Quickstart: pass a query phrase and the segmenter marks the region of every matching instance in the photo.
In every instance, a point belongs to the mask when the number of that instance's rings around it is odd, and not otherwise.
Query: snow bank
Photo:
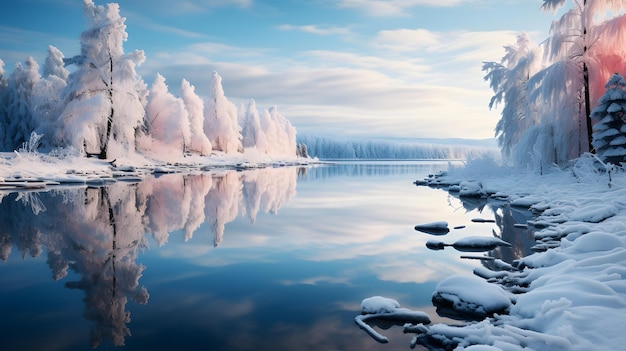
[[[142,180],[146,175],[162,173],[218,172],[225,170],[241,170],[255,168],[308,165],[317,162],[308,158],[269,156],[259,153],[252,149],[242,154],[231,155],[214,151],[210,157],[195,155],[178,158],[178,162],[168,163],[137,154],[132,157],[120,158],[110,161],[93,158],[85,158],[77,153],[57,154],[42,154],[35,152],[0,153],[0,189],[17,189],[36,186],[44,188],[61,184],[97,184],[105,182],[111,183],[120,180]]]
[[[459,319],[482,319],[488,316],[492,316],[496,313],[507,313],[511,305],[511,300],[503,289],[497,285],[488,283],[481,279],[476,277],[466,276],[452,276],[439,282],[432,297],[433,304],[437,307],[438,314]]]
[[[361,304],[362,311],[362,315],[356,317],[355,322],[358,326],[379,342],[384,343],[388,343],[388,338],[375,331],[367,322],[369,320],[378,320],[397,321],[402,324],[408,322],[422,325],[430,323],[430,318],[425,312],[415,311],[400,307],[400,305],[396,300],[379,296],[374,296],[369,298],[364,299]]]
[[[423,345],[430,349],[453,350],[474,350],[547,351],[620,350],[626,343],[623,327],[626,323],[626,170],[616,169],[610,174],[597,168],[589,159],[581,158],[566,169],[543,169],[541,174],[521,169],[504,168],[482,161],[475,163],[469,162],[466,167],[453,169],[432,179],[425,180],[422,185],[459,184],[465,179],[482,184],[482,189],[491,189],[484,195],[501,200],[506,200],[535,212],[538,216],[527,224],[535,227],[536,252],[507,266],[496,264],[475,269],[475,275],[482,277],[451,277],[441,282],[433,294],[433,303],[449,308],[442,313],[451,312],[468,320],[472,313],[476,321],[461,326],[441,324],[430,325],[412,324],[405,326],[405,332],[415,334],[410,345]],[[428,241],[429,247],[439,249],[449,245],[438,241]]]

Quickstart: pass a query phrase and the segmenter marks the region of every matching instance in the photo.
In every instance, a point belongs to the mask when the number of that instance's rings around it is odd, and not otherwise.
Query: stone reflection
[[[66,288],[83,290],[85,298],[85,318],[92,322],[90,341],[92,347],[97,347],[106,339],[116,346],[122,346],[129,335],[130,312],[125,309],[128,300],[145,305],[149,298],[148,290],[138,283],[145,267],[138,262],[139,253],[148,247],[147,234],[152,236],[158,245],[164,245],[172,232],[181,230],[185,240],[190,240],[202,225],[206,225],[213,235],[212,239],[215,246],[223,241],[225,226],[239,215],[245,215],[254,222],[259,211],[274,213],[295,196],[299,168],[269,168],[239,172],[231,171],[220,174],[169,174],[149,177],[138,183],[118,182],[105,187],[93,188],[76,187],[51,189],[43,192],[24,192],[0,193],[0,258],[6,262],[14,249],[24,258],[28,256],[37,257],[47,251],[47,263],[55,280],[66,279],[70,270],[80,278],[65,283]]]
[[[532,253],[532,247],[535,243],[533,233],[533,228],[528,228],[525,224],[533,218],[533,214],[527,209],[514,207],[505,202],[486,198],[468,197],[458,196],[458,193],[450,192],[450,196],[458,199],[466,212],[475,211],[482,213],[487,210],[492,213],[497,229],[492,232],[494,236],[511,244],[511,247],[502,247],[489,251],[489,256],[510,263],[517,259],[524,257]],[[489,268],[495,269],[497,267],[492,267],[493,261],[483,259],[482,263]]]

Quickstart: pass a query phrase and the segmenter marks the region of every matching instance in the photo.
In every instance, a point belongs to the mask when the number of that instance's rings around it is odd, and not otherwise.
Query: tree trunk
[[[590,103],[589,80],[589,73],[588,68],[586,62],[583,62],[584,93],[585,107],[585,112],[586,124],[588,143],[588,151],[593,153],[592,138],[592,134],[591,111]]]
[[[110,72],[109,70],[110,77],[108,89],[108,96],[110,103],[110,113],[107,120],[106,134],[101,146],[101,151],[99,155],[99,159],[107,159],[108,155],[108,145],[112,129],[112,124],[114,115],[113,94],[113,62],[111,53],[109,51],[109,56]]]

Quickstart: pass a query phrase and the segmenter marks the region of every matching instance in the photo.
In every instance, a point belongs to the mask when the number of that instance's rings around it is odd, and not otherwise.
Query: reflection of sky
[[[253,224],[243,213],[226,223],[222,241],[214,248],[212,228],[205,221],[187,242],[181,229],[169,234],[161,247],[151,238],[150,249],[139,253],[136,263],[146,266],[138,283],[148,289],[150,296],[147,305],[129,304],[125,307],[131,314],[132,337],[127,337],[124,349],[299,350],[407,350],[410,337],[402,334],[401,327],[383,331],[393,341],[388,345],[379,345],[354,325],[353,319],[360,311],[359,303],[364,298],[378,294],[396,299],[405,307],[433,312],[430,299],[438,281],[452,274],[470,274],[479,261],[459,259],[461,254],[450,248],[442,251],[429,251],[424,244],[429,239],[450,242],[467,235],[491,235],[494,224],[470,222],[475,217],[494,218],[489,205],[481,212],[466,212],[461,202],[444,191],[412,185],[414,180],[446,167],[446,163],[434,164],[415,163],[398,167],[382,164],[375,166],[355,163],[308,169],[298,180],[296,196],[281,204],[275,215],[259,211]],[[35,327],[39,338],[62,345],[59,349],[85,349],[89,327],[85,328],[83,294],[51,279],[43,258],[21,261],[13,254],[8,262],[0,263],[0,300],[15,302],[1,325],[3,332],[20,327],[12,340],[24,339]],[[451,226],[466,225],[465,229],[453,230],[447,236],[431,236],[412,229],[417,223],[447,220]],[[71,273],[65,280],[77,280]],[[43,349],[47,347],[23,348],[14,349]]]
[[[430,298],[438,281],[452,274],[469,274],[478,261],[459,260],[460,253],[451,249],[435,252],[425,248],[425,242],[430,239],[452,242],[465,235],[491,235],[494,224],[470,222],[472,217],[494,218],[491,210],[467,213],[459,200],[448,196],[445,191],[412,185],[412,181],[421,178],[445,165],[427,165],[405,170],[399,174],[377,169],[367,172],[353,172],[353,166],[348,167],[350,175],[321,169],[321,177],[314,174],[320,169],[310,169],[297,185],[297,196],[280,208],[277,214],[259,214],[254,224],[241,217],[226,225],[224,239],[216,249],[212,246],[210,231],[202,226],[189,242],[171,238],[166,246],[146,253],[141,261],[150,268],[144,272],[142,283],[150,288],[151,299],[147,314],[156,313],[154,307],[161,299],[184,310],[175,312],[190,317],[171,325],[207,330],[206,341],[219,349],[259,349],[251,345],[261,341],[266,349],[305,349],[318,350],[322,344],[335,349],[352,350],[371,349],[406,350],[409,337],[395,334],[396,330],[384,331],[398,343],[380,347],[352,324],[354,316],[359,313],[361,300],[367,296],[382,295],[399,300],[404,307],[432,310]],[[413,230],[415,224],[446,219],[451,226],[466,225],[464,229],[454,230],[445,237],[435,237]],[[173,282],[162,280],[171,274]],[[141,317],[134,311],[134,321]]]

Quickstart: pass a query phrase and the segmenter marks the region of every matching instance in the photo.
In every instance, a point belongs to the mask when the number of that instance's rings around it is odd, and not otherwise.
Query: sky
[[[171,92],[177,94],[182,78],[189,80],[200,96],[207,96],[213,70],[220,74],[226,96],[238,105],[254,98],[258,107],[264,109],[273,106],[295,126],[300,135],[421,138],[461,138],[480,139],[493,137],[500,110],[489,110],[488,105],[492,93],[481,72],[482,61],[500,61],[504,53],[503,45],[514,43],[517,33],[528,32],[537,43],[546,39],[554,15],[540,10],[542,0],[184,0],[119,0],[120,13],[126,20],[128,39],[124,46],[125,52],[144,50],[147,60],[136,70],[150,86],[158,72],[164,76]],[[5,71],[9,74],[17,63],[32,55],[42,66],[48,45],[55,45],[67,58],[78,54],[80,49],[78,39],[86,24],[82,0],[21,0],[4,7],[0,13],[0,57],[5,63]],[[106,3],[94,0],[98,6]]]

